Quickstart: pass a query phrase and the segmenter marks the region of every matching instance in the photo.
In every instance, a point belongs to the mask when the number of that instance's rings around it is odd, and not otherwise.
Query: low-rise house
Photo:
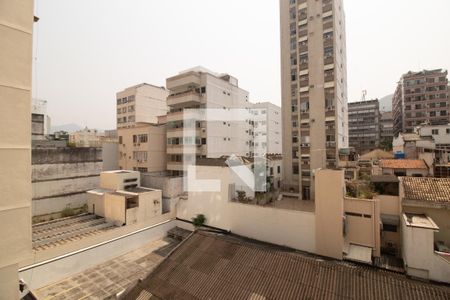
[[[382,176],[383,175],[410,176],[417,177],[424,177],[429,175],[429,169],[427,165],[424,160],[408,159],[385,159],[380,161],[379,167],[380,167]]]
[[[403,249],[403,256],[407,273],[413,276],[450,283],[450,179],[444,178],[424,178],[404,177],[400,179],[400,196],[402,203],[403,219],[402,217]]]
[[[140,187],[140,172],[119,170],[115,171],[102,172],[100,175],[100,188],[92,190],[87,192],[88,196],[87,204],[89,213],[91,213],[102,217],[118,226],[139,223],[162,214],[162,191]]]

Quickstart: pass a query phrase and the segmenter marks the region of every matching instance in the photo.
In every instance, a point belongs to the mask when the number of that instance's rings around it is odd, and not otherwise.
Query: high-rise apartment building
[[[392,111],[387,111],[389,112],[383,112],[381,113],[380,122],[380,142],[382,145],[391,144],[393,140],[393,116]]]
[[[282,137],[281,114],[281,108],[269,102],[254,103],[252,109],[254,117],[254,156],[262,157],[268,154],[282,154]]]
[[[0,221],[0,299],[19,299],[19,262],[32,256],[31,219],[31,104],[32,70],[33,20],[34,1],[30,0],[17,1],[11,0],[2,0],[0,4],[0,98],[2,118],[0,118]]]
[[[363,154],[379,148],[380,144],[380,121],[379,100],[374,100],[355,102],[348,103],[349,136],[349,143],[350,147],[354,147],[359,154]]]
[[[283,136],[284,189],[299,193],[301,199],[314,199],[314,171],[320,168],[335,167],[338,159],[338,149],[348,147],[347,95],[345,18],[342,0],[280,0],[281,28],[281,58],[282,92]]]
[[[166,101],[170,109],[167,118],[167,170],[174,175],[183,175],[183,164],[184,154],[201,158],[217,158],[224,155],[253,156],[253,127],[251,118],[240,121],[223,119],[219,121],[190,119],[184,109],[213,109],[220,118],[233,113],[232,109],[241,109],[250,113],[252,106],[248,98],[248,92],[239,88],[237,79],[227,74],[218,74],[201,67],[197,67],[182,72],[178,75],[166,79],[166,88],[171,91]],[[195,128],[195,135],[184,136],[184,128]]]
[[[449,110],[450,103],[448,81],[447,77],[448,72],[440,68],[435,70],[425,70],[418,72],[409,72],[403,75],[398,83],[393,99],[394,136],[398,136],[399,133],[410,133],[414,132],[414,127],[422,124],[443,125],[448,124],[450,119]]]
[[[158,116],[162,116],[167,114],[167,106],[166,99],[169,93],[164,87],[159,87],[145,83],[144,83],[127,88],[116,94],[117,98],[117,128],[121,128],[132,127],[139,123],[149,123],[158,124]]]

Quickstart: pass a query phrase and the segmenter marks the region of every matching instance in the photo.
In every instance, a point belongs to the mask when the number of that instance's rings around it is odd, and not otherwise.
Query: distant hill
[[[81,126],[77,124],[71,123],[72,124],[68,124],[53,126],[51,128],[51,133],[53,133],[59,131],[65,131],[69,133],[71,133],[82,129],[82,127]]]
[[[380,110],[381,112],[385,112],[392,111],[392,102],[393,94],[386,96],[380,99],[379,98],[380,106]]]

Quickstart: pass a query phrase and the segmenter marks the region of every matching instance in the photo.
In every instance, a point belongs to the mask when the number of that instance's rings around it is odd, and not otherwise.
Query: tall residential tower
[[[336,166],[339,148],[348,148],[347,94],[345,18],[342,0],[280,0],[281,28],[281,55],[283,138],[284,189],[290,191],[298,193],[301,199],[314,199],[314,170],[321,168],[331,168]]]

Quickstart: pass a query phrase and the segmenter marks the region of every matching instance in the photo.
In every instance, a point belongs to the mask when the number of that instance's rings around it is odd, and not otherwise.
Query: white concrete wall
[[[102,168],[102,162],[84,162],[82,163],[72,163],[50,164],[41,164],[32,166],[32,181],[41,180],[48,180],[66,178],[70,177],[71,178],[80,176],[99,175]]]
[[[401,219],[403,248],[402,246],[404,263],[408,275],[429,280],[450,283],[450,261],[444,259],[434,252],[434,230],[407,226],[403,217]]]
[[[236,203],[230,201],[230,183],[234,182],[229,168],[221,167],[197,167],[197,179],[220,179],[220,191],[216,192],[189,192],[187,200],[179,200],[177,206],[177,217],[184,220],[190,221],[199,214],[204,214],[207,220],[206,224],[244,236],[271,243],[291,247],[300,250],[311,252],[315,252],[315,217],[313,213],[279,209]]]
[[[102,145],[102,152],[103,166],[102,171],[107,171],[118,170],[119,168],[119,146],[118,142],[103,142]]]
[[[99,179],[98,175],[93,177],[82,177],[78,178],[57,180],[38,182],[33,182],[32,186],[33,190],[32,196],[33,200],[42,198],[46,198],[73,193],[82,192],[98,187],[99,183]]]
[[[162,175],[159,176],[147,173],[141,173],[141,183],[142,187],[145,187],[149,188],[162,190],[163,197],[171,198],[179,196],[183,191],[183,177],[170,177]]]
[[[228,204],[230,208],[230,229],[233,233],[254,239],[313,253],[316,251],[315,240],[315,217],[314,213],[280,209],[231,202]]]
[[[67,207],[75,208],[79,208],[87,203],[87,193],[76,194],[67,196],[48,198],[37,200],[32,201],[32,216],[38,216],[57,212],[61,211]]]

